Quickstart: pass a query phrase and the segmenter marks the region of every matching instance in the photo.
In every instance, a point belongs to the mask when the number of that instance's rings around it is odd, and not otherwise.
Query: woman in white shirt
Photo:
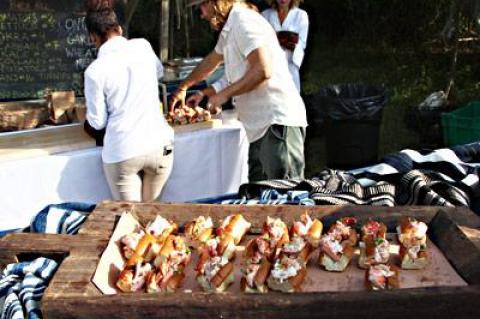
[[[304,10],[297,8],[301,0],[269,0],[271,7],[261,13],[273,27],[277,33],[280,43],[286,54],[288,62],[289,70],[292,76],[298,91],[300,91],[300,79],[299,70],[303,61],[306,44],[308,35],[309,21],[307,13]]]
[[[98,51],[98,56],[85,71],[85,94],[87,109],[86,119],[95,130],[106,128],[102,158],[105,173],[114,199],[134,201],[152,201],[157,199],[171,171],[173,162],[173,131],[166,121],[160,109],[158,86],[158,79],[164,74],[161,63],[148,42],[143,39],[128,40],[122,37],[122,30],[112,9],[88,12],[85,21],[91,39]]]

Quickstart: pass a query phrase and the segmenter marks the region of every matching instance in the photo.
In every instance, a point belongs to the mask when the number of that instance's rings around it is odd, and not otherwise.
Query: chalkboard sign
[[[95,57],[95,48],[91,45],[85,25],[84,0],[0,0],[0,101],[37,98],[43,97],[46,90],[75,90],[77,95],[83,95],[83,72]]]

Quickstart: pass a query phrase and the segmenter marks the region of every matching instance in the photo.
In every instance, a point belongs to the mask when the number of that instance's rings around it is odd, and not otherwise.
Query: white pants
[[[117,163],[103,163],[104,171],[114,200],[139,201],[148,202],[157,200],[171,172],[173,164],[173,145],[152,153],[136,157]]]

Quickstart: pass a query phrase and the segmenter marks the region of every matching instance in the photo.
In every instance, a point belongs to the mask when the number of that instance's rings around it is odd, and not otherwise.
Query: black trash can
[[[387,100],[384,87],[378,87],[359,83],[351,84],[332,85],[321,89],[317,94],[322,97],[322,105],[318,105],[325,116],[325,133],[327,166],[331,168],[344,169],[356,168],[376,163],[378,156],[379,132],[382,116],[382,112]]]

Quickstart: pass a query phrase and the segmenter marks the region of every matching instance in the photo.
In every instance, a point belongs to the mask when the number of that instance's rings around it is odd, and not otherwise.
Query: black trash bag
[[[316,94],[323,97],[322,102],[324,103],[319,107],[323,108],[323,112],[330,120],[381,120],[382,111],[387,101],[387,97],[384,87],[379,87],[358,83],[353,84],[347,84],[331,85],[323,88]]]
[[[320,111],[308,113],[324,117],[320,119],[309,118],[310,122],[317,123],[322,120],[325,124],[325,129],[327,160],[327,166],[331,168],[342,169],[356,168],[375,163],[378,157],[379,131],[384,106],[386,105],[387,99],[385,88],[358,83],[353,84],[343,84],[327,86],[318,91],[311,100]]]

